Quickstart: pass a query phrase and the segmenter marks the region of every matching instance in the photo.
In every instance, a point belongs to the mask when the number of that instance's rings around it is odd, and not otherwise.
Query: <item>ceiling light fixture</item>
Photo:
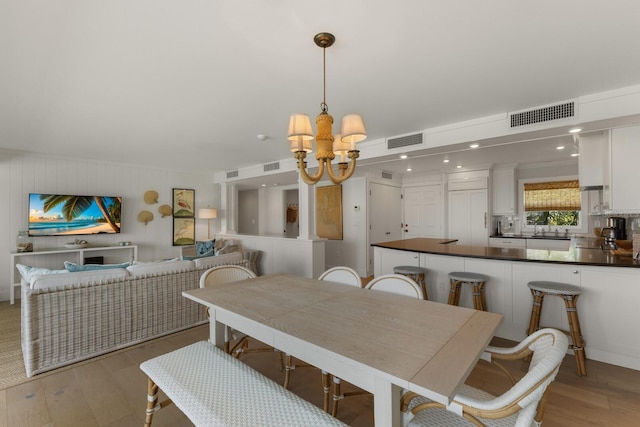
[[[401,154],[399,157],[401,158],[399,159],[407,159],[408,157],[409,156],[405,154]]]
[[[298,162],[299,173],[306,184],[315,184],[323,177],[325,167],[331,181],[335,184],[339,184],[351,177],[355,169],[356,160],[359,156],[359,150],[355,150],[356,143],[363,141],[366,137],[366,133],[362,119],[359,114],[349,114],[343,117],[341,137],[334,138],[332,131],[333,117],[328,114],[328,107],[326,103],[326,48],[332,46],[335,41],[334,35],[327,33],[320,33],[315,35],[314,40],[315,44],[323,49],[323,100],[321,104],[321,112],[316,118],[317,133],[315,138],[317,148],[318,172],[312,176],[306,170],[306,154],[311,152],[313,135],[309,116],[305,114],[293,114],[290,118],[288,132],[288,140],[291,141],[290,148]],[[330,163],[335,157],[338,153],[342,159],[338,164],[339,175],[335,173]],[[346,156],[350,159],[350,163],[346,163]]]
[[[449,163],[450,160],[449,159],[445,159],[444,158],[443,163]]]
[[[468,146],[473,149],[480,147],[478,146],[481,146],[477,143],[473,143]]]
[[[407,168],[406,170],[407,172],[411,172],[412,170],[412,168]]]
[[[566,147],[562,146],[557,146],[556,149],[558,150],[562,150]]]
[[[580,128],[574,128],[569,130],[570,133],[578,133],[583,130]]]
[[[457,165],[456,168],[460,169],[461,167],[462,169],[462,165]]]
[[[571,157],[578,157],[579,155],[579,153],[573,153],[572,152]]]

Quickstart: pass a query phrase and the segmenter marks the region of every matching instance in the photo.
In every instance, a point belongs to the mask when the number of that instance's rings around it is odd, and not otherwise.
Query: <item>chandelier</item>
[[[341,129],[341,133],[334,137],[332,131],[333,118],[328,112],[328,107],[326,101],[326,48],[332,46],[336,39],[333,34],[323,32],[315,35],[314,40],[315,44],[323,49],[323,100],[321,104],[321,112],[316,118],[317,133],[315,138],[316,142],[318,169],[316,175],[310,175],[307,170],[306,155],[312,151],[312,144],[313,134],[309,116],[305,114],[291,114],[288,131],[288,140],[291,141],[290,148],[296,158],[300,175],[306,184],[315,184],[322,178],[325,168],[331,181],[335,184],[339,184],[351,177],[355,169],[356,160],[359,156],[359,150],[355,149],[355,144],[367,138],[362,119],[359,114],[349,114],[343,117]],[[337,169],[338,173],[334,172],[331,162],[337,155],[341,157]],[[349,162],[345,161],[348,156]]]

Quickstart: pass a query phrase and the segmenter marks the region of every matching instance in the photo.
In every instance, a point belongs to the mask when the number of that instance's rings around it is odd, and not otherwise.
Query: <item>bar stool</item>
[[[424,299],[428,301],[428,297],[426,283],[426,275],[429,270],[423,267],[413,266],[397,266],[392,269],[395,274],[400,274],[406,276],[410,278],[420,285],[423,293]]]
[[[562,331],[571,337],[571,341],[569,348],[573,350],[577,366],[577,372],[579,376],[586,376],[586,358],[584,348],[586,344],[582,336],[576,305],[576,301],[581,293],[581,289],[576,286],[564,283],[545,281],[532,281],[527,284],[532,293],[533,299],[533,303],[529,327],[527,333],[529,335],[540,329],[540,319],[543,302],[545,295],[553,295],[561,297],[564,300],[570,329],[569,331]]]
[[[450,292],[448,300],[448,304],[453,305],[459,305],[461,286],[464,283],[469,284],[473,289],[473,301],[475,310],[487,311],[487,308],[484,285],[489,279],[489,277],[483,274],[468,272],[451,272],[448,276],[450,280]]]

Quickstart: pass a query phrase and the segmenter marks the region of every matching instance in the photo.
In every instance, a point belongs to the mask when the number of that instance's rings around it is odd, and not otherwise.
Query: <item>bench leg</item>
[[[157,409],[158,395],[158,387],[151,378],[148,378],[148,389],[146,414],[144,427],[150,427],[152,422],[153,415]]]

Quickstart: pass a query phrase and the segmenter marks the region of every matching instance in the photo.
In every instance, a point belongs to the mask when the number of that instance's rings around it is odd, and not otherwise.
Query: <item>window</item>
[[[580,227],[581,205],[581,195],[579,187],[579,182],[576,178],[569,180],[560,180],[541,182],[534,182],[524,183],[523,194],[526,226],[532,226],[540,225],[564,227]]]

